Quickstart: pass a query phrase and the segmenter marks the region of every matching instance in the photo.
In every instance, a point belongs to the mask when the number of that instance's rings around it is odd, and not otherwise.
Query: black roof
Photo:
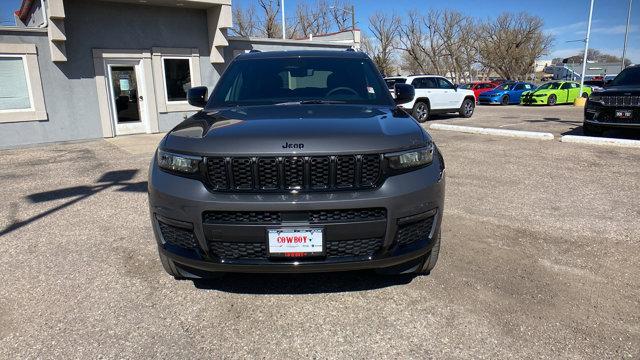
[[[336,50],[294,50],[290,51],[277,51],[253,52],[240,54],[237,59],[260,59],[279,58],[302,57],[324,57],[347,58],[353,58],[362,59],[368,56],[363,52],[358,51]]]

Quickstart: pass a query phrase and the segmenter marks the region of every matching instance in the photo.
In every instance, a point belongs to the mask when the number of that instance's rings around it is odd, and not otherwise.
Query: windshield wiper
[[[278,103],[274,104],[276,105],[288,105],[307,104],[343,104],[347,102],[345,101],[331,100],[313,99],[308,100],[295,101]]]

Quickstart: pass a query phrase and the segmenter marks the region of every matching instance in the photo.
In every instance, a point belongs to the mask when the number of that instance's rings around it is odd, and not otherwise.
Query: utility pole
[[[621,70],[624,70],[625,66],[626,51],[627,47],[628,34],[630,25],[630,21],[632,4],[632,0],[629,0],[628,8],[628,12],[626,26],[624,40],[624,44],[622,58]]]
[[[352,3],[351,8],[352,26],[352,34],[354,45],[354,49],[355,47],[355,41],[356,43],[355,34],[356,30],[355,29],[355,7]],[[625,42],[626,44],[626,39]]]
[[[590,0],[590,6],[588,23],[587,32],[585,40],[585,46],[581,76],[579,96],[582,96],[584,83],[586,72],[587,57],[588,53],[590,33],[591,29],[592,17],[593,12],[594,0]]]
[[[285,19],[285,15],[284,0],[281,0],[281,5],[282,31],[282,39],[286,39],[286,30]]]

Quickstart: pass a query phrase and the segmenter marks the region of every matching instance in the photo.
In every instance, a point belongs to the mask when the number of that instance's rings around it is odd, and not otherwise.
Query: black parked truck
[[[161,142],[150,166],[148,187],[151,220],[164,269],[176,278],[207,277],[218,272],[310,272],[373,269],[394,273],[429,274],[438,258],[445,189],[445,168],[443,158],[428,133],[410,116],[396,105],[413,100],[414,93],[412,85],[397,84],[392,98],[384,81],[372,62],[364,53],[352,51],[291,51],[242,54],[234,59],[208,98],[206,87],[192,88],[188,94],[189,103],[203,109],[170,131]]]
[[[583,128],[585,135],[594,136],[600,136],[607,128],[640,128],[640,65],[634,65],[626,68],[614,78],[605,90],[593,93],[588,99],[584,111],[584,119]]]

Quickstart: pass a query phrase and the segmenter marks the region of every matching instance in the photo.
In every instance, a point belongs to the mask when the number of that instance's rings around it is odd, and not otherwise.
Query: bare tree
[[[294,24],[290,31],[290,37],[302,36],[307,37],[312,34],[321,34],[328,33],[331,29],[332,26],[329,11],[329,6],[326,1],[323,0],[315,2],[313,7],[309,6],[309,4],[305,2],[298,2],[296,10],[296,19]]]
[[[532,73],[535,60],[548,52],[553,41],[553,37],[543,32],[543,22],[541,18],[523,13],[516,14],[508,13],[503,13],[496,20],[489,19],[485,21],[478,27],[477,46],[479,61],[482,65],[493,70],[499,75],[507,79],[523,79]]]
[[[373,38],[367,40],[368,44],[363,44],[363,48],[369,54],[381,73],[385,75],[391,74],[395,68],[394,65],[394,50],[396,46],[397,37],[400,20],[397,15],[388,15],[381,12],[377,12],[369,18],[369,30],[371,31]]]
[[[257,35],[258,31],[257,22],[258,20],[256,16],[255,6],[252,4],[247,7],[248,8],[243,8],[239,5],[233,7],[233,16],[234,26],[230,29],[235,35],[245,37],[249,37]]]
[[[280,11],[280,2],[277,0],[258,0],[258,5],[262,10],[263,16],[260,22],[260,30],[263,36],[270,38],[277,38],[282,36],[282,30],[277,18]]]
[[[329,14],[334,24],[338,31],[344,31],[352,28],[350,8],[351,10],[351,3],[346,2],[338,0],[334,0],[329,8]]]

